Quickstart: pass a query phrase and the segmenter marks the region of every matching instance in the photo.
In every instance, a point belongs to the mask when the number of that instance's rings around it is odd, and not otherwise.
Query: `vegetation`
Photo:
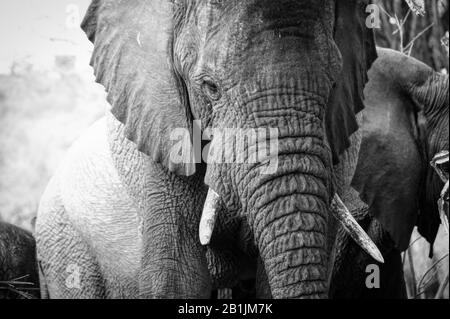
[[[380,6],[381,10],[382,27],[376,30],[376,39],[379,46],[390,48],[403,52],[416,58],[426,63],[438,71],[449,68],[449,61],[447,52],[448,48],[449,14],[449,0],[409,0],[406,2],[402,0],[376,0],[375,2]],[[447,35],[447,47],[442,45],[442,39]],[[421,8],[415,11],[411,10],[409,4],[416,4],[413,8]],[[416,11],[421,14],[413,12]]]

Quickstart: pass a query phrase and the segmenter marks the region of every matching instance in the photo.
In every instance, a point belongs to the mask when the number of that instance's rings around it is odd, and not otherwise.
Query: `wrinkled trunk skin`
[[[272,187],[273,201],[263,201],[249,213],[254,216],[253,227],[268,278],[273,298],[327,298],[327,264],[326,241],[326,201],[325,188],[321,181],[309,178],[306,174],[299,173],[294,177],[281,177],[269,183],[266,187]],[[300,186],[300,190],[295,190],[287,185],[294,184],[296,179]],[[255,202],[261,199],[255,198]]]
[[[299,154],[287,155],[280,162],[281,171],[275,178],[269,176],[258,179],[254,182],[254,189],[248,205],[248,213],[252,221],[253,229],[268,278],[273,297],[278,298],[323,298],[327,296],[327,258],[326,247],[328,194],[326,170],[320,157],[314,151],[305,149],[293,150]],[[312,131],[297,139],[291,138],[281,142],[286,146],[285,151],[293,149],[288,145],[316,145],[316,151],[320,144]]]
[[[253,127],[276,127],[279,131],[279,161],[277,173],[266,175],[262,174],[258,165],[244,165],[237,168],[225,165],[215,165],[208,168],[206,182],[222,196],[229,208],[238,199],[242,213],[246,215],[254,234],[256,243],[268,278],[271,291],[274,298],[327,298],[327,283],[328,269],[327,236],[328,209],[330,197],[331,155],[325,138],[324,121],[326,98],[329,89],[321,84],[326,82],[313,77],[306,77],[305,82],[299,83],[284,80],[281,75],[278,85],[281,89],[264,90],[249,98],[243,98],[245,109],[252,110]],[[229,185],[236,185],[237,189],[235,194],[230,195],[231,190]]]

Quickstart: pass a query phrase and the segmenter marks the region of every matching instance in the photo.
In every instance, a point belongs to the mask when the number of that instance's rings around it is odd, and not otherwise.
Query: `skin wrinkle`
[[[244,98],[238,99],[233,98],[235,101],[243,104],[238,104],[230,110],[230,108],[222,108],[227,111],[225,115],[218,109],[213,118],[213,122],[225,121],[225,123],[229,123],[227,127],[244,127],[248,126],[253,127],[255,126],[260,127],[264,127],[265,125],[258,124],[254,125],[253,123],[258,123],[256,116],[262,111],[262,108],[252,106],[251,101],[260,101],[257,105],[268,107],[271,103],[264,103],[255,96],[248,99]],[[295,104],[300,105],[304,105],[304,110],[300,110],[298,114],[315,114],[316,110],[313,107],[309,107],[308,104],[303,103],[302,99],[296,102],[292,101],[295,97],[292,98],[284,104],[291,105]],[[278,123],[272,123],[271,126],[280,128],[280,134],[279,138],[282,138],[286,134],[282,131],[290,128],[284,125],[286,124]],[[297,126],[297,125],[291,125],[293,132]],[[276,96],[277,99],[281,99],[284,95]],[[232,101],[227,101],[233,105],[234,105]],[[251,104],[245,104],[246,100]],[[264,93],[258,93],[258,95],[262,94],[264,97]],[[241,105],[246,105],[246,107],[241,107]],[[236,122],[235,118],[240,120]],[[224,115],[225,119],[221,120]],[[303,116],[299,116],[301,119]]]
[[[309,198],[320,201],[316,194],[313,194],[309,197],[304,197],[309,195],[308,194],[307,192],[302,192],[303,197],[305,198]],[[309,202],[308,205],[305,207],[300,208],[303,210],[305,210],[305,213],[308,213],[308,211],[314,212],[310,209],[312,208],[307,209],[306,207],[310,207],[312,206]],[[263,215],[261,215],[260,223],[264,221],[266,222],[270,220],[267,219],[267,217],[263,219]],[[258,221],[256,219],[255,221],[253,221],[257,224],[254,226],[259,227],[263,225],[258,225]],[[276,203],[280,202],[280,198],[278,196],[278,201],[275,200],[274,203]],[[282,201],[283,204],[286,201]],[[264,210],[263,208],[262,210]]]
[[[304,285],[308,287],[308,284],[314,283],[320,287],[319,289],[323,289],[326,285],[323,281],[323,276],[320,274],[327,270],[315,263],[309,263],[307,264],[303,264],[299,267],[286,268],[278,271],[281,273],[280,277],[280,281],[284,282],[282,287],[278,286],[274,289],[280,288],[287,289],[294,288],[299,279]],[[268,277],[274,274],[268,273]]]
[[[275,198],[261,205],[256,206],[257,209],[259,209],[263,210],[268,207],[275,203],[281,199],[287,197],[293,198],[295,195],[306,196],[318,197],[318,195],[313,193],[309,193],[296,191],[291,191],[293,192],[288,192],[285,194],[282,193],[280,194]],[[310,214],[313,211],[309,211]]]
[[[441,114],[447,110],[449,105],[448,96],[449,80],[448,75],[439,74],[439,73],[432,72],[424,84],[415,86],[414,84],[409,90],[409,92],[416,92],[415,98],[418,103],[424,106],[424,114],[428,120],[428,124],[433,127],[432,123],[441,118]]]
[[[308,105],[302,105],[302,103],[310,101],[316,104],[325,105],[325,99],[320,96],[320,92],[327,90],[327,85],[320,85],[316,83],[319,79],[310,80],[309,70],[305,70],[307,79],[298,79],[291,75],[283,74],[278,72],[272,75],[269,79],[263,78],[257,78],[255,83],[245,83],[229,93],[232,97],[234,102],[240,105],[247,105],[264,98],[273,98],[278,99],[279,104],[284,104],[283,98],[287,98],[286,104],[292,106],[296,104],[303,106],[297,110],[301,112],[316,112],[316,108],[308,108]],[[313,114],[318,117],[323,113]],[[266,107],[270,107],[268,104]]]
[[[310,194],[306,192],[301,192],[298,194],[305,196],[309,196],[309,195],[314,198],[318,198],[319,199],[318,195],[313,193]],[[276,203],[280,201],[283,197],[282,195],[277,195],[277,198],[271,200],[271,202]],[[267,207],[271,203],[269,202],[265,205],[263,206]],[[264,210],[264,207],[259,207],[259,209]],[[306,208],[301,208],[304,209],[306,210]]]
[[[300,265],[304,264],[306,265],[311,264],[315,264],[315,265],[319,264],[323,265],[324,263],[323,259],[321,254],[317,254],[314,249],[302,249],[300,255],[295,256],[295,258],[283,256],[278,256],[272,259],[270,262],[275,263],[276,267],[280,267],[279,264],[289,264],[288,268],[294,268]]]
[[[274,233],[275,239],[281,236],[290,232],[294,233],[297,228],[306,232],[311,232],[323,235],[326,235],[326,233],[320,229],[316,229],[315,225],[306,217],[314,217],[314,215],[318,213],[313,212],[306,216],[304,215],[297,215],[295,221],[298,222],[298,216],[301,216],[300,221],[297,225],[290,223],[286,222],[286,220],[282,218],[273,219],[272,223],[274,224],[278,223],[283,225],[286,227],[277,227]],[[326,229],[324,222],[321,228]],[[319,216],[322,217],[324,216]]]
[[[298,210],[305,214],[319,215],[317,210],[322,210],[326,207],[310,203],[312,202],[316,203],[316,201],[319,201],[317,194],[310,194],[306,192],[301,193],[295,194],[290,198],[282,195],[278,196],[276,200],[273,200],[272,204],[267,205],[259,209],[261,213],[266,212],[267,216],[265,218],[257,219],[253,222],[257,224],[256,226],[261,226],[261,223],[272,223],[274,219],[278,218],[271,216],[270,212],[269,207],[274,207],[281,206],[285,209],[287,209],[286,205],[292,205],[291,201],[295,199],[299,201],[301,199],[309,205],[315,207],[315,209],[307,207],[303,207],[299,205],[295,207],[298,212]],[[279,218],[283,217],[286,218],[295,212],[293,207],[289,206],[289,214],[278,213]],[[322,219],[325,216],[321,215]]]
[[[317,233],[324,233],[318,229],[314,229],[317,228],[317,223],[315,223],[310,220],[305,219],[306,225],[302,225],[302,230],[308,231],[312,231],[312,230]],[[275,224],[281,222],[287,223],[286,222],[286,218],[292,216],[292,211],[290,214],[286,213],[285,215],[270,219],[269,221],[265,221],[265,222],[269,227],[271,224]],[[315,211],[305,211],[304,210],[303,215],[307,214],[315,218],[323,218],[324,216]],[[268,237],[264,237],[264,232],[262,235],[266,242],[262,241],[261,244],[263,244],[271,241],[277,238]],[[276,232],[276,230],[274,231],[270,231],[272,230],[268,229],[264,231],[267,232],[271,233]],[[326,225],[327,224],[323,223],[322,226]],[[302,194],[304,196],[308,196],[303,194]]]
[[[245,175],[237,179],[238,183],[244,185],[242,189],[250,189],[249,185],[253,182],[254,176],[250,176],[251,173],[256,173],[255,170],[250,170],[250,169],[245,172]],[[308,151],[305,150],[303,153],[300,151],[299,147],[292,148],[298,151],[295,154],[294,151],[287,153],[293,155],[311,155],[317,158],[318,161],[319,159],[324,167],[326,162],[322,159],[322,154],[311,154],[311,149]],[[302,172],[308,174],[315,175],[311,172],[308,172],[297,164],[303,162],[299,160],[295,167],[289,169],[289,171],[298,170],[298,172]],[[284,155],[284,146],[279,148],[280,160]],[[283,162],[279,160],[280,164],[280,167],[277,174],[281,174],[280,168],[283,168]],[[270,179],[272,178],[267,176],[266,179],[268,178]],[[255,168],[259,167],[255,164]],[[326,176],[322,176],[319,178],[323,178]],[[279,141],[281,142],[284,140],[282,139]],[[299,139],[300,142],[303,139]],[[320,146],[317,147],[320,149]]]
[[[322,232],[320,230],[314,231],[306,231],[295,234],[290,233],[285,236],[281,236],[278,238],[274,238],[277,236],[269,236],[274,233],[270,232],[272,231],[267,230],[264,235],[268,237],[265,242],[261,240],[260,245],[264,244],[266,248],[261,248],[260,252],[263,256],[266,253],[271,256],[271,258],[275,257],[277,254],[281,254],[284,250],[288,252],[299,248],[304,247],[308,248],[309,245],[314,246],[310,243],[303,243],[296,242],[292,247],[289,245],[285,245],[291,240],[289,239],[302,238],[306,235],[310,235],[315,234],[312,238],[316,238],[316,236],[322,236]],[[312,228],[317,227],[317,223],[316,223],[310,221],[310,226],[307,228]],[[274,252],[268,248],[275,246],[279,246],[279,249]],[[275,239],[279,239],[277,240],[282,243],[277,245]],[[310,214],[314,218],[318,218],[314,214]],[[320,223],[323,225],[325,223]]]
[[[310,282],[306,282],[304,286],[304,291],[299,293],[298,289],[293,286],[286,288],[287,293],[290,297],[286,299],[300,299],[298,298],[307,299],[324,299],[328,297],[323,292],[324,286],[321,282],[317,281]],[[277,288],[272,291],[274,295],[278,294],[282,292],[285,293],[282,288]]]
[[[276,176],[273,176],[265,180],[263,179],[261,185],[260,183],[258,189],[264,189],[263,194],[267,194],[270,189],[274,189],[274,187],[268,187],[270,183],[277,182],[286,182],[286,177],[296,177],[298,176],[302,178],[307,179],[306,177],[310,177],[313,182],[315,177],[324,181],[325,177],[319,178],[313,173],[305,172],[305,170],[298,169],[293,172],[283,172]],[[321,194],[313,194],[319,197],[327,198],[327,193],[323,193]],[[298,189],[301,194],[303,191],[300,190],[306,187],[303,185]],[[252,198],[250,198],[249,202],[252,203]],[[257,192],[253,194],[257,197]],[[311,183],[308,183],[310,187],[310,184]],[[264,205],[264,203],[261,204]]]
[[[324,162],[323,164],[323,162],[321,154],[313,154],[305,152],[295,152],[291,151],[293,152],[285,152],[279,153],[280,160],[284,158],[283,157],[292,159],[291,158],[295,155],[301,155],[305,160],[314,161],[311,159],[314,159],[324,167],[326,167]],[[321,180],[325,183],[327,176],[321,176],[314,172],[315,173],[311,173],[307,174],[310,175]]]
[[[266,254],[270,256],[268,258],[269,260],[279,255],[287,254],[298,251],[298,250],[303,248],[306,249],[316,249],[323,252],[326,257],[326,249],[322,246],[326,240],[324,235],[320,232],[310,231],[308,232],[306,231],[299,234],[289,234],[278,238],[274,238],[274,240],[270,240],[263,250],[260,251],[263,256]],[[310,241],[306,243],[304,239],[309,239]]]
[[[319,288],[315,285],[312,286],[315,288],[308,289],[304,289],[308,291],[308,292],[303,293],[299,293],[293,290],[296,288],[292,288],[293,292],[289,293],[290,297],[289,299],[323,299],[328,298],[326,294],[320,292],[323,287]],[[275,290],[276,294],[277,290]]]
[[[294,268],[296,269],[286,269],[285,271],[281,272],[281,276],[284,280],[287,283],[283,286],[288,289],[296,284],[297,280],[294,278],[293,280],[288,274],[292,271],[296,271],[297,275],[297,276],[301,278],[302,282],[309,283],[315,282],[316,283],[320,283],[321,281],[320,274],[314,273],[313,272],[313,271],[302,272],[298,271],[298,267]],[[301,265],[307,269],[306,267],[313,267],[313,269],[315,269],[320,265],[314,264],[310,264],[306,265]],[[284,276],[285,272],[286,274],[284,278]]]
[[[301,232],[307,234],[308,236],[312,236],[316,235],[317,236],[326,237],[326,235],[324,232],[320,231],[313,230],[309,230],[305,228],[299,228]],[[304,247],[297,247],[290,249],[283,250],[283,253],[295,252],[299,250],[300,249],[311,249],[315,248],[316,249],[322,245],[312,245],[310,244]],[[292,229],[291,231],[286,233],[272,236],[272,238],[268,239],[269,244],[266,243],[267,247],[270,247],[270,242],[275,242],[276,240],[280,240],[291,234],[289,233],[293,233]],[[275,257],[282,255],[280,254],[282,253],[278,252],[271,258],[277,258]],[[314,228],[314,224],[313,226],[310,226],[310,228]],[[261,253],[266,253],[266,251],[262,251]],[[323,250],[322,247],[321,250]]]
[[[281,183],[286,181],[283,178],[300,176],[299,177],[303,181],[308,179],[307,177],[311,178],[312,181],[316,181],[316,188],[320,188],[324,183],[319,182],[317,177],[310,173],[305,171],[305,170],[300,168],[300,169],[284,173],[280,172],[278,176],[274,177],[270,177],[269,179],[261,179],[262,184],[256,185],[262,194],[266,194],[269,189],[268,185],[273,182],[277,182]],[[321,194],[316,192],[317,193],[311,193],[319,197],[326,197],[326,193],[324,192],[319,196]],[[251,206],[254,206],[253,202],[253,198],[250,198],[249,202]],[[272,185],[271,189],[279,190],[277,186],[276,185]],[[312,188],[311,183],[306,183],[303,185],[307,185]],[[307,188],[303,191],[299,191],[302,193],[307,192]],[[259,193],[256,191],[251,193],[255,195]],[[293,185],[294,189],[299,190],[299,188]],[[292,185],[288,187],[292,189]],[[307,187],[302,185],[303,188]],[[325,199],[321,198],[323,200]]]

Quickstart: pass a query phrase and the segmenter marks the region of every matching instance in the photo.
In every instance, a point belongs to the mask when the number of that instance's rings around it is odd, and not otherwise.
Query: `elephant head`
[[[349,144],[349,137],[357,128],[355,114],[362,109],[362,89],[367,78],[366,71],[375,57],[372,31],[365,26],[365,0],[238,0],[223,1],[211,0],[93,0],[82,26],[95,46],[92,61],[98,83],[105,85],[113,114],[124,125],[127,138],[135,143],[139,150],[173,174],[190,179],[195,171],[200,172],[210,190],[205,206],[206,216],[214,216],[216,202],[247,221],[266,270],[273,296],[278,298],[323,297],[327,295],[327,226],[331,201],[334,195],[332,166]],[[195,142],[193,120],[201,121],[201,128],[205,133],[209,128],[244,130],[273,130],[277,138],[276,170],[270,174],[261,173],[266,162],[248,160],[259,141],[268,137],[247,138],[241,162],[223,163],[216,153],[203,162],[193,165],[193,161],[175,161],[173,155],[179,141],[171,139],[172,132],[181,130],[189,133],[186,144],[192,150],[191,142]],[[213,134],[211,146],[220,144],[217,134]],[[195,214],[200,221],[201,210]]]
[[[440,223],[438,203],[444,183],[430,163],[437,153],[448,150],[449,132],[449,80],[448,75],[437,73],[420,61],[393,50],[379,49],[379,56],[369,73],[370,81],[365,89],[367,100],[364,128],[364,138],[359,158],[364,160],[359,162],[353,185],[370,208],[371,212],[388,232],[395,243],[397,249],[403,251],[407,249],[413,228],[417,225],[420,233],[433,245]],[[448,179],[448,164],[442,168]]]

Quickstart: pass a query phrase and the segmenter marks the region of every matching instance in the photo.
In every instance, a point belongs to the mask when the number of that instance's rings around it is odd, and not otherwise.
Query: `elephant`
[[[0,299],[23,299],[40,298],[38,267],[36,259],[36,245],[35,240],[31,233],[21,228],[5,222],[0,222]]]
[[[443,151],[448,151],[449,143],[449,79],[447,75],[436,72],[422,62],[396,51],[379,48],[378,57],[369,72],[369,81],[365,89],[365,97],[364,122],[362,126],[363,138],[357,168],[352,182],[353,190],[344,200],[350,210],[382,252],[385,261],[383,265],[376,263],[350,241],[344,232],[340,232],[337,240],[339,244],[329,295],[336,298],[407,298],[401,253],[409,248],[412,231],[417,224],[419,233],[431,244],[430,256],[441,221],[438,204],[445,181],[441,179],[430,163],[436,155]],[[379,289],[371,289],[366,286],[367,268],[371,265],[378,265],[380,273]],[[448,154],[447,161],[443,169],[448,184]]]
[[[237,225],[235,236],[248,238],[241,246],[260,260],[258,271],[265,274],[273,298],[327,298],[332,259],[335,217],[346,224],[355,239],[377,259],[377,250],[338,198],[350,184],[356,165],[361,138],[358,123],[363,107],[363,90],[369,67],[376,57],[373,30],[366,26],[368,0],[230,0],[141,0],[127,1],[93,0],[81,25],[94,47],[91,61],[97,81],[105,87],[111,108],[106,115],[73,144],[61,166],[51,180],[41,200],[36,223],[37,250],[45,297],[54,298],[210,298],[214,284],[207,258],[207,245],[218,241],[213,227]],[[267,133],[256,138],[248,137],[240,154],[230,139],[219,139],[220,132],[227,129]],[[251,153],[273,132],[276,152],[251,161]],[[223,161],[218,150],[221,145],[231,148],[233,157],[242,156],[243,162]],[[265,174],[263,170],[273,159],[277,163],[275,173]],[[219,225],[228,216],[232,224]],[[211,138],[209,145],[202,135]]]

